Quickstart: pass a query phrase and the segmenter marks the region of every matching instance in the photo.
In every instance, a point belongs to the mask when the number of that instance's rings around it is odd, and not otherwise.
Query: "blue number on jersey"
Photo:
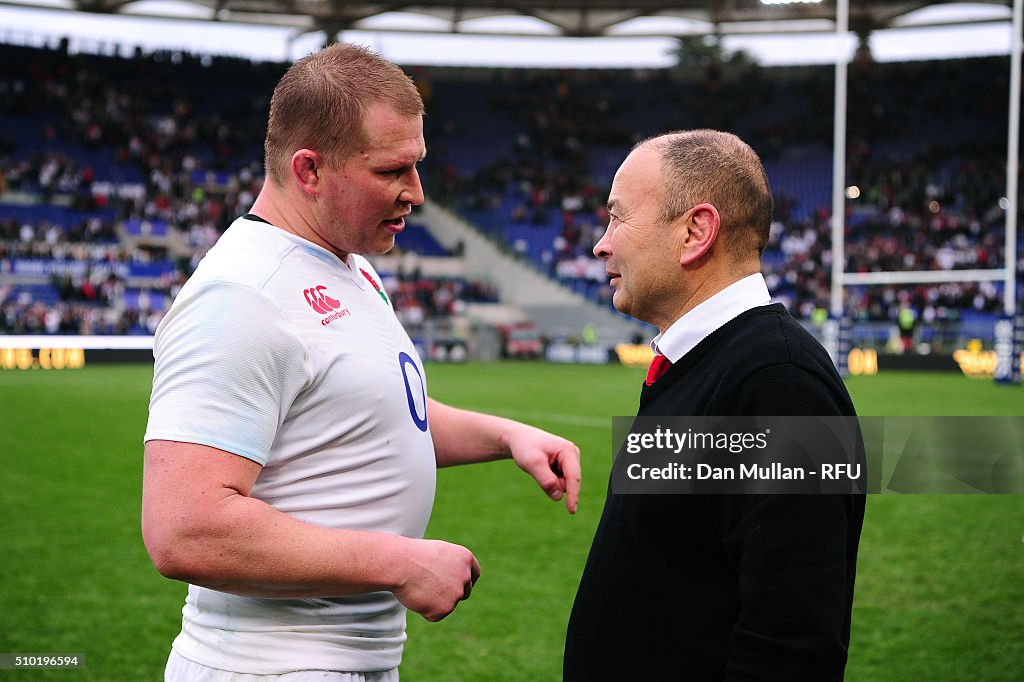
[[[419,430],[426,432],[428,427],[425,383],[416,362],[405,352],[400,352],[399,361],[402,370],[405,386],[407,399],[412,419]],[[407,367],[411,367],[415,375],[410,383],[410,374]]]

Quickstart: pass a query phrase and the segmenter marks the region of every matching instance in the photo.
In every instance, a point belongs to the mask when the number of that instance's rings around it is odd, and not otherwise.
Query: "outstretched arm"
[[[520,468],[533,477],[548,496],[557,501],[565,497],[567,509],[571,514],[576,512],[581,481],[580,454],[578,447],[568,440],[534,427],[513,420],[452,407],[429,398],[428,413],[437,463],[439,467],[512,458]]]

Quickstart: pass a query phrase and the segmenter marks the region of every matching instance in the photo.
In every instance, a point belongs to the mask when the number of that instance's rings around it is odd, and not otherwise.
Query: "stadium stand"
[[[267,84],[276,81],[284,65],[161,54],[124,59],[0,45],[0,123],[4,132],[0,140],[0,283],[0,333],[151,334],[180,285],[234,217],[250,205],[261,181],[263,118],[269,95]],[[486,285],[452,276],[437,278],[397,273],[391,279],[409,322],[453,314],[459,301],[492,301],[497,297]],[[398,250],[436,258],[450,255],[422,225],[411,223],[397,241]]]
[[[270,87],[285,65],[175,53],[140,54],[125,59],[0,44],[0,332],[150,333],[181,283],[230,221],[249,206],[262,180],[260,144]],[[801,320],[818,321],[829,299],[831,156],[831,74],[822,67],[767,69],[743,64],[734,70],[556,71],[413,68],[427,102],[428,157],[422,169],[429,196],[461,214],[513,258],[606,308],[610,297],[602,265],[590,253],[607,220],[604,204],[613,173],[629,145],[665,129],[707,126],[735,130],[762,153],[776,197],[776,217],[764,263],[770,288]],[[1002,266],[1006,59],[987,58],[910,64],[854,63],[851,77],[846,266],[851,271],[971,269]],[[845,297],[863,343],[896,347],[892,329],[911,318],[914,341],[945,347],[973,337],[988,341],[1001,299],[1001,283],[851,287]],[[396,303],[409,306],[408,322],[457,313],[464,302],[500,300],[492,285],[462,279],[457,272],[415,277],[394,267],[389,278]],[[397,241],[398,251],[433,259],[460,254],[439,244],[426,225],[410,224]]]
[[[508,131],[506,143],[482,146],[470,172],[460,176],[457,152],[431,176],[435,195],[449,202],[514,252],[533,259],[537,267],[596,300],[609,300],[602,266],[589,255],[607,220],[601,205],[623,147],[665,129],[707,126],[735,130],[762,153],[776,197],[776,220],[764,262],[771,291],[801,319],[815,320],[828,305],[829,294],[831,177],[831,74],[823,67],[768,69],[748,67],[743,74],[660,72],[567,72],[512,78],[500,73],[475,85],[477,108],[465,113],[452,103],[461,87],[434,76],[430,86],[445,122],[438,132],[444,152],[458,144],[458,138],[476,139],[484,129]],[[906,64],[856,63],[851,77],[850,152],[846,270],[859,272],[972,269],[1002,266],[1005,172],[1006,59],[984,59]],[[1002,298],[1001,284],[966,284],[905,287],[853,287],[846,292],[847,311],[870,332],[863,340],[884,344],[901,311],[909,309],[922,326],[921,341],[972,336],[988,341]],[[949,92],[971,93],[971,100],[951,102]],[[489,116],[480,116],[480,102],[490,102]]]

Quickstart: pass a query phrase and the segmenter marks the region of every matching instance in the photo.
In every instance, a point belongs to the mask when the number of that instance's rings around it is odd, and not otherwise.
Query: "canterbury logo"
[[[305,289],[303,293],[306,301],[312,309],[321,314],[327,314],[342,307],[340,301],[332,298],[326,294],[326,287],[321,284],[313,288]]]

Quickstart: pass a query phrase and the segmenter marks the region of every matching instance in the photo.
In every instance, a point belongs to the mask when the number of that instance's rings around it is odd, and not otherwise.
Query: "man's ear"
[[[307,149],[300,149],[294,153],[291,159],[290,170],[299,187],[309,196],[318,196],[320,192],[320,177],[319,173],[323,165],[323,161],[320,153]]]
[[[716,208],[708,203],[702,203],[693,207],[679,219],[685,222],[682,228],[687,230],[680,256],[680,265],[689,266],[705,255],[717,240],[720,229],[720,216]]]

